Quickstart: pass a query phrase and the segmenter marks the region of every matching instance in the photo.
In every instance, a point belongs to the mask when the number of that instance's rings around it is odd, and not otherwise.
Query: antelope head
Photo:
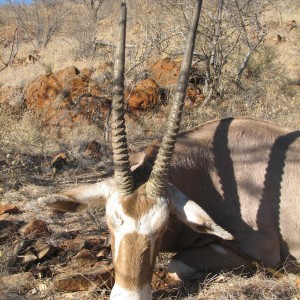
[[[231,235],[220,227],[205,213],[203,209],[173,186],[167,181],[168,171],[179,128],[188,81],[202,1],[197,0],[196,7],[180,73],[177,90],[168,121],[166,133],[161,144],[160,149],[150,175],[144,183],[139,184],[134,180],[130,164],[125,130],[124,109],[124,72],[125,50],[126,16],[126,8],[125,1],[121,2],[120,34],[116,52],[114,75],[112,122],[112,144],[115,170],[114,177],[92,185],[82,186],[64,193],[47,196],[40,199],[41,203],[56,209],[75,212],[87,208],[97,207],[101,205],[106,205],[107,223],[110,231],[115,275],[115,284],[111,292],[110,299],[141,299],[146,300],[151,298],[151,281],[156,258],[159,252],[161,241],[167,226],[170,214],[176,215],[178,219],[199,232],[210,234],[214,234],[226,239],[232,239]]]

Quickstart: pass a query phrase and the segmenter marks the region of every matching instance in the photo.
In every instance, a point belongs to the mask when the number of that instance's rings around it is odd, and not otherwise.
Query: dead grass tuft
[[[202,300],[207,299],[238,300],[284,300],[299,299],[300,293],[299,287],[296,284],[295,278],[286,275],[283,279],[278,279],[267,277],[264,273],[260,272],[251,277],[238,276],[231,273],[225,273],[206,280],[200,284],[201,290],[196,299]]]
[[[2,150],[7,149],[5,150],[9,152],[28,153],[36,153],[38,149],[44,144],[46,137],[42,133],[42,127],[41,123],[32,113],[28,111],[23,114],[13,114],[6,110],[0,108],[0,137],[2,144]]]

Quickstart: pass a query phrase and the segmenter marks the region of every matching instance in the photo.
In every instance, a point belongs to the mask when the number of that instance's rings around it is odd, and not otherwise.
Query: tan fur
[[[117,260],[114,261],[114,265],[116,281],[121,287],[131,290],[137,290],[142,288],[145,284],[150,282],[151,280],[154,266],[154,262],[150,262],[150,250],[151,250],[149,237],[136,233],[132,233],[130,234],[126,234],[123,238],[120,247],[122,250],[118,256]],[[129,265],[128,263],[128,256],[129,252],[131,257]]]
[[[152,199],[147,197],[144,186],[141,187],[141,188],[137,190],[132,194],[128,196],[122,198],[121,202],[124,213],[129,216],[136,220],[137,220],[147,213],[156,203],[157,202]]]
[[[240,248],[248,254],[267,265],[274,267],[288,258],[300,259],[300,224],[297,219],[300,212],[300,150],[300,132],[293,132],[287,129],[283,129],[271,123],[247,118],[237,118],[211,121],[193,130],[185,132],[179,135],[169,175],[169,179],[179,190],[199,204],[215,221],[234,236],[233,244]],[[190,247],[201,236],[184,226],[178,227],[177,222],[171,220],[169,229],[164,237],[165,241],[171,241],[171,246],[164,242],[164,249],[176,251]],[[147,151],[149,161],[153,161],[153,155],[156,151],[156,145]],[[208,270],[210,259],[206,255],[207,265]],[[174,238],[177,242],[178,246],[174,248]],[[172,229],[172,223],[177,225]],[[169,233],[173,238],[168,238]],[[199,249],[199,257],[202,255]]]

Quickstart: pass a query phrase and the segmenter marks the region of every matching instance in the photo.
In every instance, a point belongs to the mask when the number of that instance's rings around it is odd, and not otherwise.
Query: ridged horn
[[[180,124],[183,110],[184,101],[188,84],[189,76],[195,43],[195,41],[200,14],[202,4],[202,0],[197,0],[190,30],[179,76],[176,92],[167,123],[167,129],[162,141],[152,172],[146,186],[147,195],[154,197],[162,196],[165,195],[168,172],[175,146],[177,136],[180,128]]]
[[[113,92],[112,115],[112,142],[113,156],[115,171],[115,178],[118,190],[123,195],[130,195],[134,189],[134,185],[130,165],[128,151],[124,113],[124,80],[125,58],[126,27],[127,12],[126,7],[126,2],[123,0],[121,3],[121,16],[119,26],[119,35],[116,47],[113,80]]]

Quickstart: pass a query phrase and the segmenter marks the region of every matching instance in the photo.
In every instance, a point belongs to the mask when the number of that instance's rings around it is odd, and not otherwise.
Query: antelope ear
[[[131,171],[133,171],[135,170],[142,165],[145,161],[145,153],[141,152],[136,152],[138,153],[130,153],[129,159],[131,167]]]
[[[115,192],[115,185],[114,180],[111,178],[95,184],[80,186],[74,189],[68,190],[59,194],[54,194],[43,197],[38,199],[38,202],[42,205],[50,207],[50,208],[68,212],[76,212],[92,208],[96,208],[106,203],[107,198]]]
[[[184,194],[171,184],[168,184],[168,196],[170,204],[171,213],[175,215],[181,221],[187,225],[192,229],[200,233],[216,235],[217,236],[227,240],[232,240],[233,236],[221,227],[215,223],[211,217],[196,203],[193,201],[188,199]]]

